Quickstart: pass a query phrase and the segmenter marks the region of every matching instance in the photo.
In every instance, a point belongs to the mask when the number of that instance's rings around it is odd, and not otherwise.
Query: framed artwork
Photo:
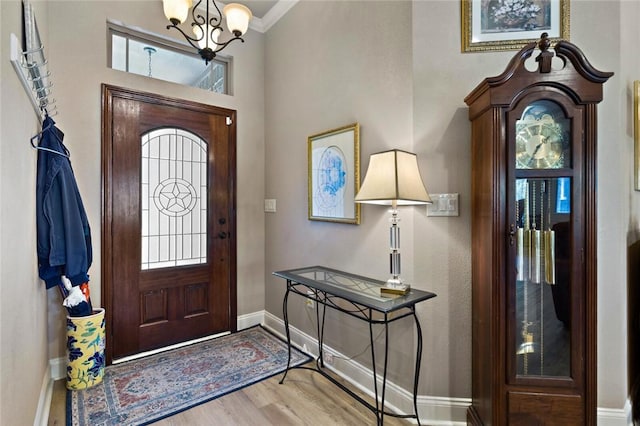
[[[633,115],[634,137],[634,174],[635,190],[640,191],[640,80],[635,80],[633,87],[633,96],[634,102]]]
[[[520,49],[530,42],[538,40],[543,32],[547,32],[552,44],[561,39],[569,41],[570,28],[569,23],[570,19],[569,0],[461,0],[462,32],[462,52],[472,52],[514,50]]]
[[[308,220],[314,220],[355,224],[360,224],[360,205],[355,203],[354,199],[360,187],[360,171],[359,124],[356,123],[313,135],[308,137]]]

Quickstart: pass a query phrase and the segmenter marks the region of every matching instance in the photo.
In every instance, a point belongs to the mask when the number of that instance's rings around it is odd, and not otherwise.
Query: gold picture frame
[[[308,136],[308,216],[309,220],[325,221],[352,224],[360,224],[360,205],[355,202],[355,197],[360,187],[360,132],[358,123],[354,123],[342,127]]]
[[[633,87],[633,110],[634,144],[634,185],[636,191],[640,191],[640,80],[635,80]]]
[[[479,52],[513,50],[520,49],[530,42],[538,40],[543,32],[548,33],[550,41],[554,44],[561,39],[569,41],[570,31],[570,0],[461,0],[462,32],[461,36],[462,44],[462,52]]]

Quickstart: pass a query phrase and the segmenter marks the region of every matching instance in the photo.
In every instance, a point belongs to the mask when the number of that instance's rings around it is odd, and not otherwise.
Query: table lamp
[[[405,294],[410,290],[410,286],[404,283],[400,277],[401,270],[399,221],[397,207],[407,205],[423,205],[432,203],[423,183],[418,166],[416,154],[395,149],[372,154],[366,174],[360,189],[355,198],[355,202],[391,206],[390,233],[390,267],[391,277],[381,289],[381,293],[400,294]]]

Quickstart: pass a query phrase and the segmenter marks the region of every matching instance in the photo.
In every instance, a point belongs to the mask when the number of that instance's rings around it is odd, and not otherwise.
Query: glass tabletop
[[[321,266],[307,267],[275,272],[272,274],[284,279],[313,288],[344,299],[353,302],[369,307],[382,312],[390,312],[407,307],[436,296],[434,293],[424,291],[412,288],[406,295],[381,295],[380,288],[384,286],[386,282]]]

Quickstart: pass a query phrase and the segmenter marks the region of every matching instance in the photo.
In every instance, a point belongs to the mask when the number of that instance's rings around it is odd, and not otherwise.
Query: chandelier
[[[163,0],[163,7],[165,15],[171,23],[166,29],[175,28],[183,35],[188,43],[195,48],[207,64],[222,50],[229,44],[235,40],[245,41],[240,37],[246,33],[252,14],[249,8],[241,4],[231,3],[224,6],[221,12],[215,0],[199,0],[193,8],[193,0]],[[193,36],[188,35],[178,25],[184,23],[192,7],[191,13],[193,21],[191,24]],[[219,37],[224,30],[221,25],[223,14],[229,30],[234,36],[226,41],[219,41]],[[205,1],[205,16],[195,12],[203,1]],[[213,5],[212,11],[213,17],[210,13],[210,1]],[[217,17],[213,10],[217,13]]]

